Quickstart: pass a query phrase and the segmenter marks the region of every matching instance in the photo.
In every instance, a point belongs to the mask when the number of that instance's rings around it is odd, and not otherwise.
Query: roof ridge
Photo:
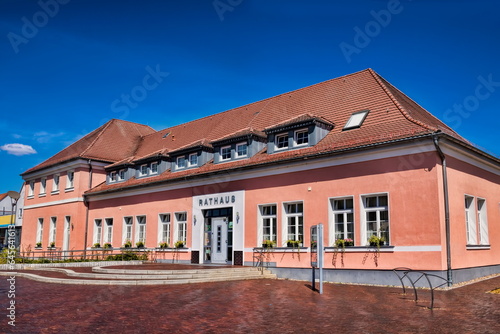
[[[260,103],[267,101],[267,103],[261,108],[259,112],[263,110],[272,100],[278,97],[293,93],[299,91],[303,89],[308,89],[328,82],[340,80],[350,76],[353,76],[366,71],[371,71],[371,67],[367,69],[361,70],[356,72],[337,77],[322,81],[321,82],[306,86],[282,93],[266,98],[262,100],[256,101],[225,110],[215,114],[209,115],[193,120],[175,125],[162,129],[156,132],[159,132],[181,126],[200,121],[232,111],[240,108],[247,107]],[[255,118],[255,117],[250,121],[249,126]],[[146,135],[153,135],[154,133]]]
[[[425,123],[415,119],[409,114],[392,93],[387,86],[383,83],[378,74],[373,69],[369,68],[368,70],[374,78],[384,91],[386,93],[403,115],[406,118],[410,121],[429,130],[436,131],[440,129],[436,128],[435,128]],[[419,107],[425,110],[424,108],[417,104]],[[414,102],[411,98],[409,99]],[[393,86],[396,89],[395,87]]]

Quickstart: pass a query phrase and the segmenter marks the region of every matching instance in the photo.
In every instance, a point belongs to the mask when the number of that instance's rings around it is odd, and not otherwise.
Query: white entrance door
[[[227,257],[227,218],[212,218],[212,235],[213,239],[212,246],[212,263],[226,263]]]
[[[70,232],[70,227],[71,223],[70,220],[71,219],[68,215],[65,219],[64,229],[63,240],[63,251],[67,251],[69,250]]]

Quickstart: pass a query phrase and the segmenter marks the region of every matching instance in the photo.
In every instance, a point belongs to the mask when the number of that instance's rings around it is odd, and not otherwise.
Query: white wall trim
[[[57,205],[72,203],[78,202],[82,202],[84,201],[83,197],[76,197],[78,198],[73,198],[55,201],[43,203],[36,204],[30,205],[25,206],[24,209],[25,210],[37,208],[47,207]]]

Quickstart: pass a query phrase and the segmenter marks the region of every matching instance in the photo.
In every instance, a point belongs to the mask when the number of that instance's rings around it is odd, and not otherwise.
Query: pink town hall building
[[[311,226],[322,223],[324,227],[326,281],[384,284],[394,279],[391,268],[406,267],[439,275],[456,283],[478,277],[500,272],[500,160],[474,146],[372,70],[368,69],[159,131],[145,125],[119,120],[111,120],[47,160],[22,174],[26,183],[22,246],[43,250],[52,245],[64,251],[89,249],[95,244],[109,244],[114,248],[141,243],[151,250],[166,242],[169,246],[163,253],[165,260],[186,263],[252,266],[264,243],[274,244],[273,248],[265,252],[267,266],[280,277],[310,279]],[[174,251],[174,245],[180,241],[186,246]]]

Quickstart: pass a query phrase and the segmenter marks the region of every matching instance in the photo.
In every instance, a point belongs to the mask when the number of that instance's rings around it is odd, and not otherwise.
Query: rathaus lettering
[[[235,201],[235,197],[234,195],[232,196],[224,196],[208,198],[203,199],[199,199],[199,206],[217,205],[224,204],[234,203]]]

